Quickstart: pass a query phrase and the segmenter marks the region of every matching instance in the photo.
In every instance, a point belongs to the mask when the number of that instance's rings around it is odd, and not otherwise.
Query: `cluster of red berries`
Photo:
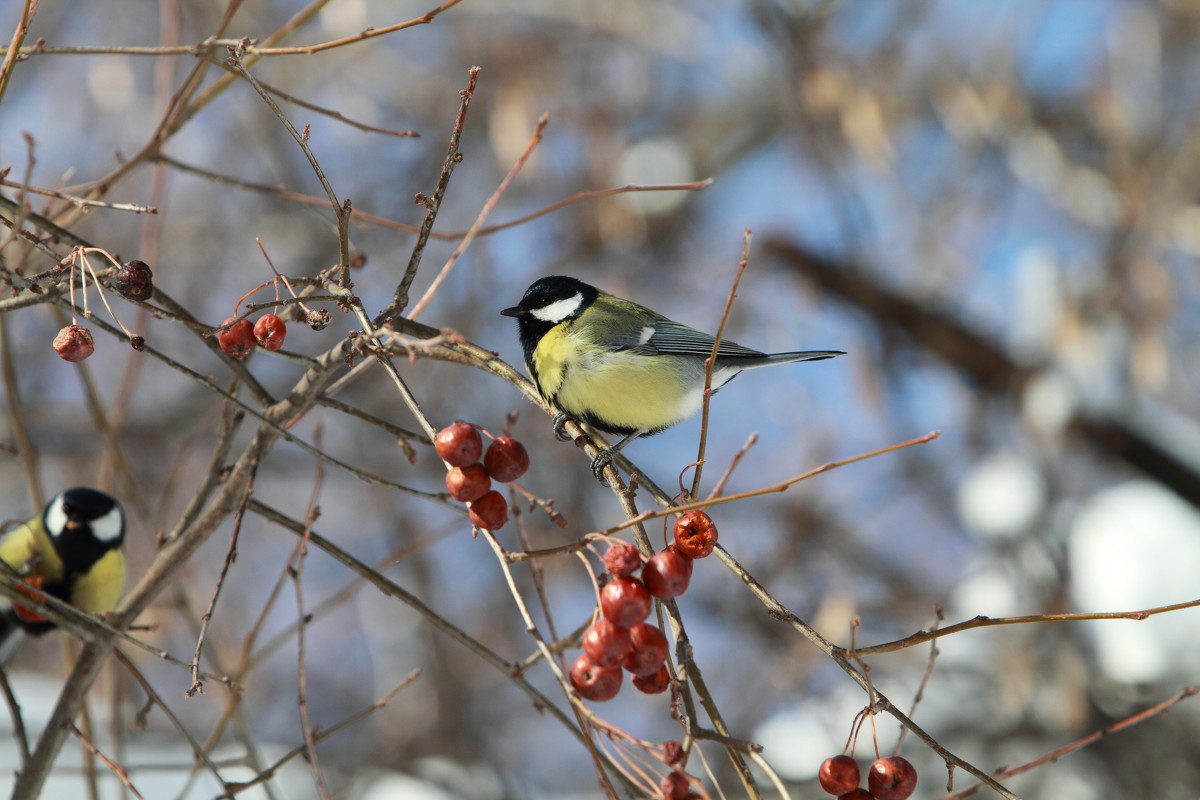
[[[859,788],[860,772],[856,761],[848,755],[839,755],[825,760],[819,769],[818,776],[819,783],[825,791],[841,800],[905,800],[912,795],[917,784],[917,773],[912,764],[902,757],[897,756],[876,758],[868,772],[868,789]]]
[[[217,340],[222,351],[233,358],[240,359],[247,357],[258,346],[273,351],[279,350],[283,345],[286,335],[286,323],[275,314],[268,313],[263,315],[253,324],[246,318],[235,321],[235,317],[228,318],[222,323],[222,327],[229,325],[228,329],[218,333]]]
[[[112,277],[110,285],[119,294],[127,299],[144,302],[153,297],[153,277],[151,269],[146,263],[139,260],[132,260],[122,265]],[[80,362],[91,356],[95,349],[93,336],[87,328],[75,322],[61,329],[53,340],[52,345],[59,357],[69,362]],[[141,350],[144,343],[141,336],[133,336],[130,341],[136,349]]]
[[[600,618],[585,631],[582,639],[583,653],[576,660],[570,672],[571,685],[588,701],[606,701],[618,695],[623,679],[622,668],[632,674],[635,688],[647,694],[661,693],[669,687],[669,673],[666,666],[669,645],[665,634],[656,626],[646,622],[654,598],[665,599],[681,596],[690,584],[694,558],[703,558],[711,553],[717,539],[716,527],[705,511],[693,510],[681,515],[674,526],[675,542],[643,563],[636,548],[624,542],[614,543],[604,555],[604,563],[610,578],[600,591]],[[640,568],[641,580],[633,576]]]
[[[491,488],[492,480],[506,484],[518,479],[529,469],[530,461],[526,449],[519,441],[507,436],[495,437],[484,454],[480,432],[474,425],[460,420],[436,433],[434,445],[438,455],[451,466],[445,477],[447,490],[454,500],[470,503],[469,516],[475,526],[495,531],[504,526],[508,517],[508,506],[503,494]]]

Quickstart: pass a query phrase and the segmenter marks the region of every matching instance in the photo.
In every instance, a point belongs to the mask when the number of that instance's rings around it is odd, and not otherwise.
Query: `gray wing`
[[[712,351],[714,337],[708,334],[669,320],[663,319],[650,321],[639,331],[618,337],[614,350],[631,352],[643,355],[677,355],[707,357]],[[722,339],[717,356],[724,358],[761,358],[766,354]]]

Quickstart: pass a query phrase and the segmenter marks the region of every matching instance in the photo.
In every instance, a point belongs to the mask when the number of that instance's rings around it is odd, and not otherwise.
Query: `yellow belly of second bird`
[[[674,369],[671,356],[641,356],[627,352],[615,353],[603,350],[576,349],[568,366],[556,355],[562,344],[562,335],[556,330],[546,335],[534,352],[534,361],[543,394],[571,417],[597,422],[601,425],[617,429],[655,431],[677,423],[691,416],[701,408],[702,392],[698,390],[686,391],[689,376],[681,364]]]

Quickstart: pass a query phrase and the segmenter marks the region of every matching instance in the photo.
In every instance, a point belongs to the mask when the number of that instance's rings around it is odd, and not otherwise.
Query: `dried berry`
[[[860,771],[856,761],[851,757],[844,754],[826,759],[821,765],[818,772],[818,779],[821,786],[828,794],[839,796],[850,792],[859,787],[860,777]]]
[[[452,466],[466,466],[478,461],[482,453],[482,439],[476,427],[463,421],[457,421],[451,425],[444,428],[435,436],[434,443],[435,449],[440,457]]]
[[[664,664],[668,654],[669,644],[665,635],[657,626],[647,623],[640,623],[630,627],[629,632],[634,649],[621,665],[632,674],[645,677],[654,675]]]
[[[685,754],[681,743],[675,740],[669,740],[663,743],[663,759],[666,764],[673,765],[679,763],[683,758]]]
[[[134,335],[130,337],[130,344],[133,349],[138,352],[144,351],[145,347],[145,340],[143,336],[139,335]]]
[[[670,684],[670,675],[664,662],[655,673],[649,676],[633,675],[632,682],[635,688],[641,692],[647,694],[659,694],[667,690]],[[667,763],[673,763],[669,759]]]
[[[316,309],[308,312],[306,319],[307,323],[314,331],[320,331],[325,329],[330,323],[330,313],[325,309]]]
[[[623,678],[621,670],[601,667],[593,663],[586,654],[581,654],[573,664],[569,676],[571,684],[584,699],[600,702],[610,700],[618,694]]]
[[[228,330],[218,333],[217,337],[218,343],[223,352],[235,359],[246,358],[255,348],[256,342],[252,323],[247,319],[242,319],[234,322],[235,317],[227,318],[221,326],[231,325]]]
[[[603,616],[618,626],[629,627],[640,623],[648,616],[652,602],[651,596],[642,581],[631,578],[613,578],[600,591],[600,605]]]
[[[691,559],[672,549],[665,549],[649,559],[642,571],[642,579],[651,595],[661,599],[677,597],[683,594],[689,585],[692,568]]]
[[[878,758],[868,770],[868,787],[871,795],[878,800],[906,800],[915,790],[917,783],[917,773],[912,764],[901,756]]]
[[[277,351],[282,347],[286,336],[286,324],[275,314],[268,313],[261,316],[255,324],[253,330],[254,336],[259,345],[268,350]]]
[[[857,787],[848,792],[838,796],[838,800],[876,800],[870,792],[864,789]]]
[[[473,502],[491,490],[491,480],[482,464],[476,463],[461,467],[452,467],[446,474],[445,482],[448,492],[453,499],[464,502]]]
[[[629,578],[643,565],[638,549],[630,544],[623,542],[614,542],[606,552],[603,558],[606,570],[614,577]]]
[[[495,439],[489,446],[484,458],[484,464],[493,479],[502,483],[506,483],[519,479],[529,468],[530,460],[525,448],[519,441],[506,436],[502,436]]]
[[[695,509],[679,515],[674,527],[674,538],[682,554],[694,559],[706,557],[713,551],[718,538],[717,529],[710,516],[702,510]]]
[[[488,492],[472,503],[469,512],[469,517],[475,526],[493,531],[502,528],[508,519],[508,508],[507,503],[503,495],[494,490]]]
[[[633,652],[633,644],[628,628],[619,627],[609,620],[602,617],[592,624],[585,632],[582,638],[583,650],[595,664],[602,667],[619,669],[623,661]]]
[[[153,277],[151,269],[146,263],[139,260],[133,260],[126,263],[116,272],[111,280],[113,289],[122,296],[130,300],[144,302],[150,300],[153,295]]]
[[[664,800],[686,800],[690,789],[690,783],[687,776],[684,772],[677,770],[664,776],[660,783],[660,787]]]
[[[52,345],[59,357],[69,362],[79,362],[91,356],[94,351],[94,343],[93,338],[89,330],[79,324],[71,324],[61,329],[53,340]]]

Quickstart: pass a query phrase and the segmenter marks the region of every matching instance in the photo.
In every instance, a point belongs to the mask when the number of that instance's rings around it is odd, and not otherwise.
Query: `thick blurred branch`
[[[899,330],[913,345],[930,353],[969,378],[979,389],[1019,402],[1022,391],[1043,368],[1019,366],[998,343],[971,329],[959,319],[884,287],[857,264],[827,258],[779,237],[766,238],[764,247],[769,257],[830,293],[837,295],[866,312],[870,318],[890,335]],[[1085,440],[1112,459],[1138,469],[1178,494],[1184,500],[1200,508],[1200,465],[1145,423],[1080,407],[1064,429]]]

